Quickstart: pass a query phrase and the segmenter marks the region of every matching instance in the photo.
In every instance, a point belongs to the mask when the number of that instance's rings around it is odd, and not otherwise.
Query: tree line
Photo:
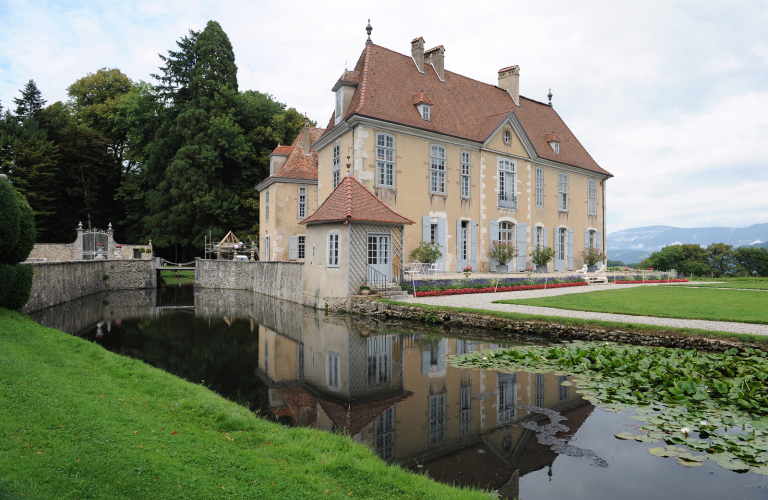
[[[663,247],[660,251],[654,252],[639,264],[632,264],[628,266],[643,269],[650,267],[656,270],[664,271],[674,269],[685,275],[722,277],[723,276],[753,276],[768,277],[768,248],[743,246],[734,249],[733,245],[729,245],[722,243],[713,243],[706,247],[696,244],[680,244]],[[608,266],[624,266],[622,262],[608,260]]]
[[[183,254],[198,254],[208,233],[221,239],[230,229],[242,237],[257,239],[259,202],[254,186],[269,174],[269,154],[279,144],[291,144],[303,125],[303,115],[264,92],[239,89],[235,59],[231,43],[218,22],[210,21],[202,31],[191,31],[176,42],[177,48],[161,56],[160,73],[151,75],[155,83],[133,80],[116,68],[102,68],[77,80],[67,88],[68,101],[48,104],[34,80],[30,80],[13,101],[14,107],[4,107],[0,100],[0,169],[27,199],[34,213],[38,242],[73,242],[77,223],[104,229],[111,221],[118,242],[146,243],[151,239],[155,246],[181,250]]]

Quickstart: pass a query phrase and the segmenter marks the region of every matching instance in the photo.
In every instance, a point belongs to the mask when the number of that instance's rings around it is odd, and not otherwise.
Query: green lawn
[[[0,309],[0,498],[147,499],[184,498],[485,498],[481,492],[455,489],[384,463],[365,446],[353,443],[349,438],[311,429],[288,428],[257,418],[253,413],[199,385],[193,384],[130,358],[110,353],[97,345],[37,324],[24,314]]]
[[[183,270],[179,271],[167,270],[161,270],[161,276],[167,285],[190,284],[194,282],[194,277],[195,271],[191,270]],[[181,277],[174,276],[178,273]]]
[[[754,323],[768,323],[768,295],[748,290],[722,290],[673,286],[657,286],[655,287],[637,287],[625,289],[611,289],[589,293],[565,295],[536,299],[502,300],[497,303],[519,304],[575,310],[686,319],[697,319]],[[621,285],[610,285],[617,288]]]
[[[704,281],[715,281],[719,283],[715,283],[701,284],[696,281],[693,281],[686,285],[675,285],[678,286],[689,286],[705,288],[724,288],[747,289],[768,290],[768,278],[742,278],[721,278],[707,279]]]

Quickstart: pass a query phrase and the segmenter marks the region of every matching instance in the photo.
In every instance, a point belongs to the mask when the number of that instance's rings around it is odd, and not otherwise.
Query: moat
[[[251,409],[260,416],[288,426],[304,426],[348,434],[352,440],[368,445],[383,459],[449,484],[468,485],[497,491],[504,497],[518,491],[521,499],[589,498],[593,499],[700,498],[767,498],[768,476],[728,471],[707,460],[701,467],[687,468],[676,464],[673,458],[652,457],[647,451],[651,444],[616,439],[614,433],[635,431],[641,423],[630,418],[633,412],[612,413],[583,400],[565,375],[454,368],[446,362],[446,356],[494,348],[503,345],[471,340],[471,331],[451,337],[434,335],[421,328],[395,330],[374,321],[336,317],[246,291],[196,290],[187,285],[162,289],[99,293],[31,314],[38,322],[93,341],[108,350],[130,356],[210,389]],[[542,339],[528,339],[528,343],[542,343]]]

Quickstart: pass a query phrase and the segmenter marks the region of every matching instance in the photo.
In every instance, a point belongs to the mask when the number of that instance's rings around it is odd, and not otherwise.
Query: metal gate
[[[108,255],[108,234],[100,230],[88,230],[83,233],[82,238],[82,260],[93,260],[96,256],[101,255],[106,259]]]

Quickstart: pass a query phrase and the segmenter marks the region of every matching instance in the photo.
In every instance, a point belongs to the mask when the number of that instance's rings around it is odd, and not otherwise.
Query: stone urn
[[[539,273],[546,273],[547,271],[547,265],[545,264],[543,265],[536,265],[536,272]]]
[[[597,270],[597,266],[596,264],[594,265],[587,265],[587,271],[590,272],[596,272]]]
[[[364,296],[368,296],[370,294],[370,290],[366,289],[362,289],[360,293]]]
[[[496,265],[495,269],[497,273],[504,273],[504,274],[508,273],[509,268],[508,264],[504,264],[504,265],[499,264],[497,265]]]
[[[463,273],[465,277],[465,279],[469,279],[469,277],[471,274],[471,272],[469,271],[465,271],[467,272],[463,272]]]

